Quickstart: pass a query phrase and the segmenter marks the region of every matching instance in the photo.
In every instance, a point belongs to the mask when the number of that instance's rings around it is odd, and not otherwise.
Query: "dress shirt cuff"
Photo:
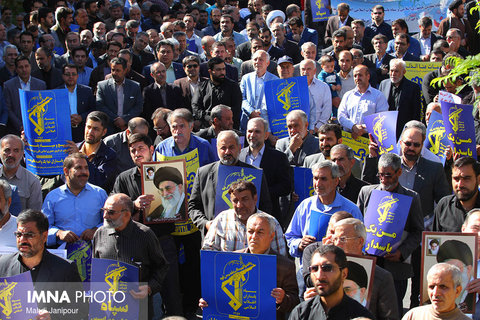
[[[341,117],[339,117],[340,124],[341,124],[345,131],[350,132],[352,132],[352,128],[355,124],[354,122],[348,119]]]
[[[300,238],[296,239],[294,239],[290,242],[289,249],[290,255],[293,257],[301,257],[302,255],[302,253],[298,249],[302,239]]]
[[[53,226],[49,228],[48,233],[47,242],[47,246],[55,246],[57,243],[57,237],[56,235],[57,233],[60,229],[54,226]]]

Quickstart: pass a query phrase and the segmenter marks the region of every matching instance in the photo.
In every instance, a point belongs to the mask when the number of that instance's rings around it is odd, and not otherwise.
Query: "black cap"
[[[447,260],[456,259],[462,261],[466,266],[473,265],[473,256],[472,252],[470,248],[466,243],[456,240],[448,240],[443,242],[439,248],[436,258],[438,263],[449,261]]]
[[[155,186],[158,188],[159,184],[164,181],[171,181],[177,184],[182,184],[184,183],[182,175],[179,170],[173,167],[163,167],[158,169],[155,173],[153,181]]]
[[[346,279],[353,281],[361,288],[367,288],[368,282],[368,277],[366,271],[363,266],[355,262],[351,261],[347,261],[348,274]]]
[[[455,9],[457,9],[462,3],[463,5],[463,1],[461,0],[454,0],[449,6],[449,10],[452,11]]]

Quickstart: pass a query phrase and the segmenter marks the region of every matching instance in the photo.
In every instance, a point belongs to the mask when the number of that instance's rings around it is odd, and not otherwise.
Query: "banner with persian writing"
[[[315,22],[327,21],[330,15],[330,10],[326,7],[329,6],[329,1],[325,0],[311,0],[311,7],[312,21]]]
[[[68,155],[66,141],[72,140],[69,102],[67,89],[61,89],[41,91],[27,91],[19,89],[20,104],[21,108],[23,126],[27,143],[25,147],[26,168],[31,172],[38,175],[58,175],[63,173],[63,160]]]
[[[397,149],[396,132],[397,119],[398,115],[398,111],[387,111],[383,112],[377,113],[364,117],[364,122],[366,126],[368,133],[372,135],[376,142],[378,146],[379,155],[386,153],[398,153]]]
[[[342,131],[342,144],[344,144],[352,148],[355,157],[359,159],[363,162],[366,156],[368,155],[369,151],[369,139],[364,137],[358,137],[357,139],[353,139],[351,133],[344,131]]]
[[[449,142],[446,132],[442,115],[436,111],[432,111],[427,128],[426,138],[424,142],[424,146],[430,151],[436,155],[441,159],[443,165],[445,165],[447,150],[448,150]]]
[[[5,320],[27,320],[34,319],[38,314],[37,302],[30,302],[31,299],[27,298],[30,292],[30,296],[34,290],[30,271],[9,277],[0,277],[0,319]]]
[[[371,194],[364,220],[367,233],[367,238],[365,247],[365,251],[369,254],[377,256],[383,256],[387,254],[395,252],[400,243],[405,225],[409,212],[412,201],[412,197],[396,193],[379,190],[373,190]]]
[[[441,101],[442,114],[447,136],[454,153],[460,154],[460,156],[470,156],[477,159],[476,144],[474,121],[472,113],[473,109],[473,105],[468,105],[452,103]]]

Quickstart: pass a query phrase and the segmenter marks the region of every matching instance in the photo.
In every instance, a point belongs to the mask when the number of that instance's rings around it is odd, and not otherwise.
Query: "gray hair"
[[[217,142],[225,136],[230,136],[234,138],[238,146],[239,144],[240,146],[240,140],[238,135],[235,131],[231,130],[226,130],[219,132],[219,134],[217,136]]]
[[[297,109],[288,113],[286,117],[287,121],[289,120],[287,119],[300,119],[304,122],[302,123],[304,124],[308,123],[308,117],[306,113],[303,110]]]
[[[225,110],[230,110],[232,109],[228,106],[223,104],[220,104],[212,108],[211,113],[211,118],[213,123],[213,119],[218,118],[216,119],[221,119],[222,113]]]
[[[9,44],[10,45],[6,45],[3,50],[3,55],[6,56],[7,54],[7,49],[15,49],[15,50],[18,56],[19,52],[18,49],[15,45]]]
[[[347,218],[339,221],[335,223],[334,227],[346,225],[352,225],[357,236],[360,237],[365,240],[367,236],[365,227],[362,221],[358,219],[354,218]]]
[[[302,52],[306,50],[311,47],[315,47],[315,49],[317,49],[316,45],[312,42],[304,42],[306,43],[302,44],[301,49]]]
[[[439,263],[434,265],[429,269],[429,270],[427,274],[427,281],[428,283],[428,278],[435,273],[440,272],[448,272],[451,274],[454,285],[457,287],[462,285],[462,274],[459,268],[458,267],[451,264],[445,263]]]
[[[10,185],[6,180],[2,179],[0,179],[0,186],[2,190],[4,198],[5,198],[6,202],[12,197],[12,189]],[[6,213],[4,212],[3,212],[4,214]],[[2,207],[1,209],[3,209]]]
[[[396,58],[389,61],[391,62],[389,64],[391,69],[392,68],[397,65],[401,65],[404,71],[405,69],[406,71],[406,63],[405,61],[401,59]]]
[[[330,153],[337,150],[338,149],[340,149],[346,152],[347,158],[350,160],[354,159],[354,153],[353,149],[346,145],[342,144],[338,144],[334,146],[331,149]]]
[[[252,122],[252,123],[256,122],[260,122],[262,123],[264,127],[264,131],[267,132],[269,128],[269,126],[268,121],[261,117],[254,117],[256,118],[252,118],[248,121],[247,126],[248,128],[248,123]]]
[[[319,170],[323,168],[330,168],[330,169],[332,176],[334,179],[340,177],[339,166],[330,160],[324,160],[314,164],[312,167],[312,172],[315,171]]]
[[[257,50],[252,56],[252,60],[257,56],[261,54],[264,54],[266,56],[266,60],[269,61],[270,61],[270,57],[269,53],[264,50]]]
[[[385,168],[390,167],[395,171],[399,170],[401,167],[401,159],[397,154],[391,153],[386,153],[382,155],[381,156],[378,162],[378,168]]]
[[[22,147],[22,152],[24,151],[25,147],[25,145],[22,139],[16,135],[12,134],[8,134],[0,139],[0,150],[2,150],[2,146],[4,141],[11,140],[15,140],[20,142]]]
[[[480,213],[480,209],[479,208],[475,208],[471,210],[466,214],[465,220],[462,226],[462,227],[466,228],[468,226],[470,218],[474,215],[478,213]]]
[[[312,64],[315,70],[316,68],[316,64],[314,60],[310,59],[305,59],[300,62],[300,67],[302,67],[306,65],[308,63]]]
[[[402,135],[403,137],[403,133],[408,129],[414,128],[420,131],[422,135],[422,137],[423,141],[426,137],[426,127],[422,122],[415,120],[411,120],[405,124],[404,129]]]
[[[170,113],[169,114],[167,120],[168,125],[170,126],[174,118],[178,118],[182,119],[186,121],[191,125],[193,125],[193,121],[194,121],[192,113],[187,109],[185,108],[178,108],[180,109],[176,109]]]
[[[264,212],[258,212],[253,214],[248,218],[247,223],[247,225],[250,220],[253,220],[257,218],[263,219],[267,221],[269,225],[270,231],[270,233],[274,233],[276,229],[277,222],[275,218],[269,214],[268,214]]]

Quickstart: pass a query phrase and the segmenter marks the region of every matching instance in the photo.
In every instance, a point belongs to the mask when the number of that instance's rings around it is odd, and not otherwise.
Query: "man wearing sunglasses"
[[[365,216],[371,195],[373,190],[381,190],[405,195],[412,197],[412,201],[405,225],[403,234],[401,238],[400,245],[394,250],[382,257],[377,257],[377,264],[391,272],[394,277],[394,282],[397,295],[397,300],[400,319],[403,312],[403,298],[406,292],[408,279],[413,276],[413,269],[408,259],[421,242],[421,235],[424,229],[422,210],[418,193],[403,186],[400,182],[400,177],[402,173],[401,159],[398,155],[391,153],[381,155],[378,164],[378,176],[380,180],[380,184],[370,185],[362,187],[358,198],[357,205]]]
[[[310,320],[317,319],[350,319],[358,317],[365,317],[369,319],[374,319],[373,315],[359,303],[344,293],[343,284],[348,275],[347,260],[344,251],[340,248],[333,245],[325,245],[318,248],[314,251],[309,269],[311,280],[314,285],[318,295],[298,305],[291,313],[289,320],[306,319]]]
[[[433,220],[434,203],[438,203],[443,197],[451,193],[445,174],[444,169],[441,163],[429,160],[422,155],[423,144],[426,137],[426,128],[424,124],[415,120],[407,121],[400,139],[401,161],[402,172],[398,180],[402,186],[417,192],[420,197],[425,229],[430,228]],[[378,148],[371,138],[369,147],[370,155],[365,158],[365,163],[362,175],[362,180],[371,183],[378,183],[379,181],[376,175],[378,171],[377,165],[378,161]],[[412,263],[415,275],[412,279],[413,292],[411,296],[411,307],[418,305],[419,288],[420,280],[420,245],[414,252],[412,258]],[[458,232],[460,230],[461,222],[459,226]]]

